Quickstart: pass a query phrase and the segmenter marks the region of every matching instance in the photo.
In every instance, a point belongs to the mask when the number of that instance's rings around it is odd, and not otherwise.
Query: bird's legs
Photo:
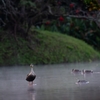
[[[32,81],[28,83],[30,84],[28,85],[33,85],[33,81]]]

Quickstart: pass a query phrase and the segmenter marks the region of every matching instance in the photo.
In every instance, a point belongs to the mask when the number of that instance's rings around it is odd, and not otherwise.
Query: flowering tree
[[[100,12],[99,14],[100,7],[99,3],[95,0],[89,0],[91,1],[86,0],[85,2],[81,0],[79,1],[80,0],[76,1],[78,0],[69,1],[67,4],[66,1],[67,0],[61,0],[57,1],[55,5],[58,5],[56,6],[50,6],[50,11],[53,16],[54,17],[55,15],[55,18],[50,19],[49,16],[43,21],[42,26],[42,27],[40,28],[45,29],[52,31],[58,31],[62,33],[70,35],[83,40],[91,45],[96,48],[100,49],[99,44],[100,46],[100,20],[99,22],[100,16]],[[47,24],[45,23],[50,22]]]

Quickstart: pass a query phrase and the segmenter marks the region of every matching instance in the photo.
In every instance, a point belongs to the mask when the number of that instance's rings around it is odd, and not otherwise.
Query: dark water
[[[5,67],[1,67],[0,70],[0,100],[100,100],[100,72],[99,74],[100,68],[100,62],[97,62],[93,63],[88,63],[68,64],[50,65],[40,66],[36,66],[35,65],[34,70],[37,76],[34,82],[33,86],[29,86],[27,81],[25,80],[26,76],[30,71],[30,67],[28,66],[23,66]],[[95,73],[83,75],[81,73],[77,74],[71,73],[72,68],[76,68],[81,70],[86,69],[90,69],[95,71]],[[89,83],[87,84],[76,84],[76,82],[78,79],[83,80],[83,79],[89,81]]]

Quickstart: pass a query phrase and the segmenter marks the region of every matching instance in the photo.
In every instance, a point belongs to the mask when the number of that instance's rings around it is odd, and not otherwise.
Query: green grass
[[[20,65],[24,65],[32,63],[37,64],[48,64],[65,63],[81,62],[99,60],[100,58],[100,53],[99,53],[96,51],[90,46],[84,42],[80,40],[74,38],[63,34],[53,32],[37,30],[37,32],[33,31],[30,32],[30,41],[25,40],[24,38],[18,37],[17,39],[18,41],[16,42],[14,38],[6,36],[5,36],[4,40],[3,38],[1,43],[0,41],[0,65],[13,65],[17,64]]]

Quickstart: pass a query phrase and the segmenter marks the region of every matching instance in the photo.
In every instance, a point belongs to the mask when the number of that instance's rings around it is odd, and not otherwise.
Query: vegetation
[[[0,43],[0,65],[13,65],[18,64],[23,65],[32,63],[37,64],[46,64],[63,63],[77,62],[88,61],[92,61],[100,59],[100,54],[97,52],[91,47],[82,41],[69,36],[54,32],[44,31],[39,30],[37,31],[31,31],[30,34],[30,41],[26,41],[24,38],[18,37],[18,45],[16,41],[16,40],[7,34],[3,37]]]
[[[99,9],[100,11],[100,6],[96,0],[90,0],[80,1],[78,4],[77,0],[73,0],[73,2],[69,3],[69,13],[68,10],[62,3],[60,6],[60,7],[62,6],[63,7],[63,11],[62,12],[64,13],[60,14],[60,15],[56,20],[54,19],[45,19],[45,23],[40,26],[37,26],[37,28],[46,30],[58,32],[69,35],[82,40],[86,42],[90,45],[94,47],[95,49],[100,50],[100,25],[99,21],[100,17]]]
[[[46,0],[1,0],[0,3],[0,39],[1,41],[0,46],[1,50],[0,55],[0,64],[26,64],[32,62],[36,64],[43,63],[41,64],[52,63],[73,62],[86,61],[95,59],[99,58],[99,54],[93,50],[92,47],[95,49],[96,50],[100,51],[100,23],[99,18],[100,20],[100,15],[99,11],[100,9],[100,5],[98,0]],[[88,49],[82,48],[78,42],[78,40],[75,40],[68,36],[72,36],[76,38],[80,39],[85,42],[90,45],[93,46],[91,47],[84,47]],[[43,30],[41,31],[36,32],[35,29]],[[53,36],[52,37],[51,32],[54,32]],[[54,34],[55,32],[59,33],[61,34]],[[84,46],[83,42],[81,45]],[[77,43],[75,43],[71,42],[73,41]],[[30,58],[30,55],[34,55],[32,56]],[[90,51],[89,48],[90,48],[92,49]],[[47,30],[49,31],[44,31]],[[62,37],[61,39],[59,38]],[[84,51],[85,53],[82,52]]]
[[[60,33],[69,35],[82,40],[86,42],[90,45],[94,47],[95,49],[100,50],[100,30],[97,26],[95,22],[84,19],[78,19],[66,17],[64,19],[65,21],[58,24],[56,21],[56,23],[47,25],[47,23],[45,26],[45,24],[40,27],[39,28],[39,29],[52,31],[53,32],[60,32]]]

